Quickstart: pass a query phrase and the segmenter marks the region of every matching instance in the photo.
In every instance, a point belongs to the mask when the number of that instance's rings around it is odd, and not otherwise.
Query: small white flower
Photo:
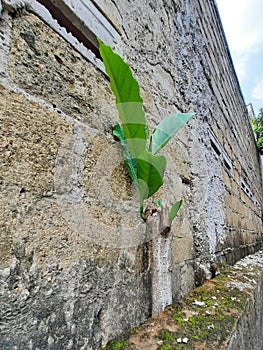
[[[212,296],[212,299],[215,300],[217,299],[216,296]]]
[[[177,343],[182,343],[182,338],[178,338],[177,341]]]
[[[231,297],[232,302],[233,301],[236,300],[236,297]]]
[[[201,306],[205,306],[205,303],[204,302],[195,300],[194,305]]]
[[[214,324],[210,324],[212,325],[208,325],[207,327],[209,330],[214,329]]]
[[[182,339],[182,342],[185,344],[187,344],[188,340],[188,338],[186,337]]]

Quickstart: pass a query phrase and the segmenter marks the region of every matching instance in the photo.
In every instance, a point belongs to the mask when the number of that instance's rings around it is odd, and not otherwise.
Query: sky
[[[218,8],[223,25],[228,44],[242,91],[246,104],[252,103],[256,117],[260,108],[263,108],[263,0],[216,0]]]

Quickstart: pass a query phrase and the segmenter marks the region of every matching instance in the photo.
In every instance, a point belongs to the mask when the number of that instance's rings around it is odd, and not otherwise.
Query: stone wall
[[[0,34],[1,175],[1,235],[0,239],[1,259],[0,265],[1,287],[1,326],[0,349],[98,349],[111,338],[141,322],[151,314],[151,281],[150,246],[145,238],[146,227],[139,217],[138,194],[132,186],[122,162],[122,150],[112,137],[112,127],[118,119],[108,81],[97,65],[89,61],[39,17],[24,6],[26,2],[4,0],[2,4]],[[261,207],[263,203],[259,159],[244,103],[231,61],[216,9],[213,1],[148,1],[105,1],[114,14],[111,19],[122,36],[115,48],[131,66],[140,85],[151,130],[166,115],[180,111],[195,111],[196,116],[174,139],[164,151],[168,161],[164,187],[154,198],[161,196],[171,204],[183,197],[184,205],[173,225],[173,299],[177,300],[214,273],[217,261],[232,263],[261,247]]]

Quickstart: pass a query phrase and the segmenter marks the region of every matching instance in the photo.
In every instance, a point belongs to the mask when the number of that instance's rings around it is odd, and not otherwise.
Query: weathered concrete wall
[[[193,265],[198,280],[213,259],[233,263],[247,254],[252,253],[260,247],[262,188],[260,178],[259,162],[252,131],[247,116],[247,112],[233,68],[215,6],[213,1],[177,1],[172,4],[165,2],[152,2],[146,7],[140,3],[132,4],[120,1],[118,7],[123,19],[124,39],[127,46],[125,51],[140,81],[147,110],[152,116],[152,122],[156,125],[156,119],[178,110],[185,111],[198,111],[198,115],[180,134],[172,146],[165,149],[173,160],[168,168],[166,182],[172,184],[167,189],[170,203],[182,195],[185,204],[180,214],[180,221],[175,222],[174,231],[183,235],[183,239],[174,239],[174,298],[182,296],[193,286]],[[247,192],[241,186],[242,178],[249,188]]]
[[[100,245],[105,239],[103,232],[113,235],[121,220],[121,212],[133,210],[137,221],[140,215],[131,207],[121,209],[120,198],[130,196],[125,189],[127,178],[122,175],[124,184],[120,187],[116,177],[110,184],[115,195],[115,202],[103,202],[98,199],[100,190],[108,192],[109,178],[102,187],[102,170],[96,162],[104,152],[111,150],[110,156],[118,151],[113,161],[118,163],[122,153],[111,137],[111,128],[116,118],[113,102],[106,79],[93,65],[87,62],[62,39],[34,15],[27,13],[20,14],[14,19],[4,12],[2,22],[3,47],[9,56],[2,56],[9,66],[2,65],[1,106],[1,326],[0,349],[97,349],[111,337],[145,318],[150,312],[149,278],[147,253],[142,245],[124,249],[108,248],[106,244]],[[81,221],[81,205],[75,202],[83,185],[86,195],[82,202],[85,216]],[[71,177],[73,185],[68,188],[64,181],[60,181],[60,176],[64,179]],[[75,164],[82,163],[81,176],[75,173]],[[100,226],[96,227],[97,218],[101,218]],[[63,160],[67,165],[64,173]],[[78,220],[75,227],[73,219]]]
[[[12,4],[24,4],[19,1],[4,1],[0,30],[1,126],[1,287],[2,299],[0,347],[4,349],[97,349],[108,340],[148,317],[151,307],[149,248],[144,236],[146,227],[139,217],[137,196],[121,163],[122,152],[111,136],[111,128],[117,120],[113,97],[104,74],[88,61],[39,18],[21,7],[15,10]],[[111,18],[122,33],[122,40],[116,47],[130,64],[140,84],[151,129],[166,115],[179,111],[194,111],[198,114],[165,150],[168,161],[164,187],[155,198],[162,195],[171,204],[183,197],[184,205],[173,226],[173,297],[176,301],[211,273],[211,262],[219,260],[233,263],[245,255],[256,251],[261,245],[261,207],[263,202],[258,155],[244,104],[228,53],[213,1],[152,1],[145,3],[138,0],[132,1],[107,1],[108,8],[114,7],[115,15]]]

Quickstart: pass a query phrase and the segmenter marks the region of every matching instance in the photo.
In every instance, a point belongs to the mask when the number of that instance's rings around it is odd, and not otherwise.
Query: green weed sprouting
[[[144,213],[143,204],[145,200],[153,195],[163,185],[163,177],[166,166],[166,157],[156,155],[167,143],[177,131],[183,127],[193,116],[196,113],[180,113],[169,116],[163,119],[155,129],[151,135],[149,148],[146,147],[148,136],[148,128],[143,107],[143,101],[140,95],[139,84],[133,76],[130,67],[122,59],[118,54],[114,53],[110,47],[104,44],[99,39],[100,49],[100,54],[103,60],[106,72],[110,79],[110,86],[112,91],[116,98],[116,107],[119,113],[121,124],[116,124],[113,129],[113,134],[120,142],[124,149],[124,156],[125,162],[132,180],[139,191],[140,195],[140,213],[142,218],[144,218]],[[173,205],[169,214],[169,219],[171,223],[181,207],[182,199]],[[158,205],[161,205],[161,201],[158,201]]]

